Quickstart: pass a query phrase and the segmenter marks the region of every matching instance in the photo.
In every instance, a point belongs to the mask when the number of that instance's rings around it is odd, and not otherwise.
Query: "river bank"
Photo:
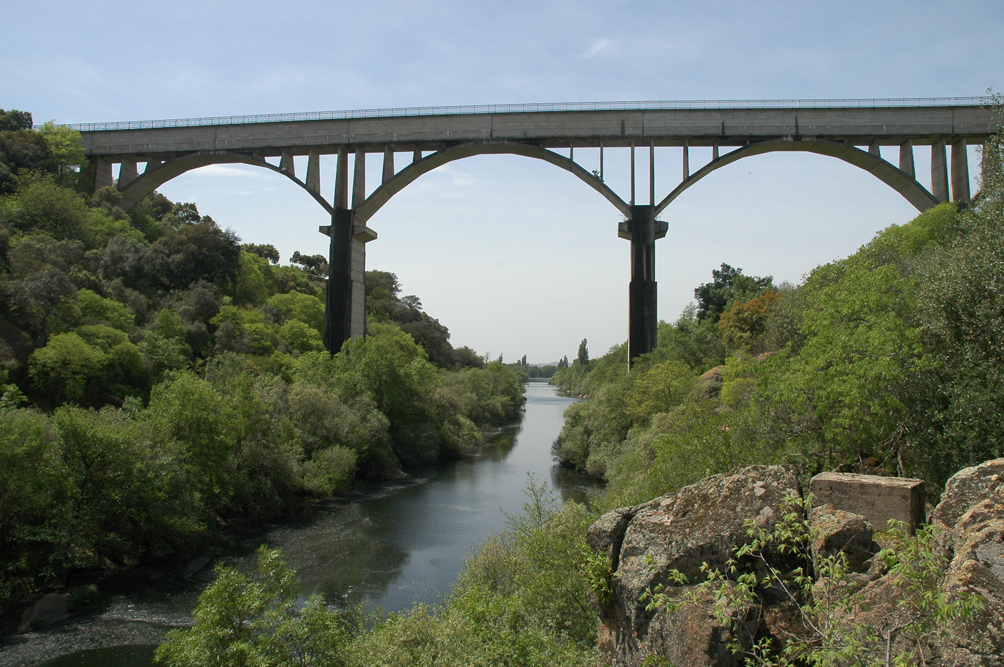
[[[333,606],[378,605],[389,612],[410,608],[414,602],[433,604],[448,591],[470,549],[504,526],[505,514],[520,512],[528,472],[548,484],[565,499],[585,500],[595,481],[552,465],[549,446],[561,428],[563,410],[573,401],[556,395],[555,388],[540,382],[527,385],[527,408],[518,422],[504,429],[478,457],[452,461],[406,481],[376,485],[357,495],[324,502],[305,514],[266,523],[233,522],[231,543],[215,552],[166,567],[148,568],[146,564],[108,576],[100,584],[102,604],[97,612],[42,631],[6,638],[0,646],[0,667],[84,665],[148,665],[152,649],[170,628],[187,625],[198,594],[211,582],[215,563],[241,568],[251,565],[254,550],[264,543],[280,548],[301,579],[303,597],[318,592]]]

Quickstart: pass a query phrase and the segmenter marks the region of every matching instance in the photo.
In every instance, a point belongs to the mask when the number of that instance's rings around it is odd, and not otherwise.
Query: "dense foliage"
[[[966,208],[947,203],[930,209],[906,225],[887,228],[852,256],[817,268],[799,286],[774,285],[770,278],[747,277],[724,263],[711,280],[694,291],[699,306],[687,308],[675,324],[660,323],[658,349],[638,360],[628,373],[625,345],[618,346],[599,359],[589,360],[584,340],[578,357],[551,380],[571,393],[592,398],[569,408],[564,428],[553,449],[560,462],[608,479],[608,505],[639,502],[674,490],[701,477],[751,463],[792,462],[808,477],[825,469],[922,477],[936,490],[958,469],[1004,454],[999,425],[1004,419],[1004,360],[999,343],[1004,337],[1004,193],[1000,141],[996,139],[986,145],[981,194]]]
[[[83,154],[77,134],[49,124],[34,132],[29,114],[0,111],[0,500],[0,599],[59,583],[66,572],[165,553],[193,546],[219,518],[283,513],[346,488],[357,478],[379,478],[403,468],[475,453],[490,427],[515,418],[522,403],[522,374],[499,363],[488,363],[467,348],[453,350],[447,329],[422,311],[417,297],[398,298],[396,276],[370,271],[369,336],[351,341],[335,356],[323,350],[324,266],[298,254],[299,266],[281,266],[274,246],[245,244],[191,204],[175,204],[155,192],[126,214],[113,187],[88,195],[73,189]]]

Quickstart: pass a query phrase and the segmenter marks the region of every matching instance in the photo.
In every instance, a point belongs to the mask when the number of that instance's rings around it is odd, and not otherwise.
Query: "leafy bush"
[[[190,629],[177,629],[169,632],[165,641],[156,651],[156,662],[173,667],[202,667],[206,665],[218,665],[222,667],[244,667],[248,665],[321,665],[333,667],[344,665],[340,650],[345,640],[344,623],[327,608],[319,596],[311,596],[302,607],[298,604],[300,587],[296,575],[282,560],[280,550],[263,547],[258,550],[258,572],[251,577],[231,568],[217,566],[215,581],[200,597],[193,615],[195,623]]]

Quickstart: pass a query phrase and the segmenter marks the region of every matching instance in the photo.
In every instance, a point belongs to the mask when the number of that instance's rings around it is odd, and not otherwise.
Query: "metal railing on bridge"
[[[266,123],[401,117],[488,114],[599,111],[698,110],[832,109],[854,109],[977,106],[988,106],[995,103],[990,96],[977,97],[907,98],[879,99],[696,101],[606,102],[539,103],[420,107],[318,112],[262,114],[160,120],[108,122],[69,124],[65,126],[80,131],[101,131],[234,125]]]

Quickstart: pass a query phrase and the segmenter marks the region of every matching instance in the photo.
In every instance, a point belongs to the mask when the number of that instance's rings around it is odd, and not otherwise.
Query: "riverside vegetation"
[[[488,363],[468,348],[453,349],[447,329],[423,311],[417,296],[401,296],[396,275],[377,271],[367,273],[369,333],[332,356],[322,348],[325,259],[294,254],[294,266],[281,266],[274,247],[245,244],[191,204],[175,204],[155,192],[127,214],[116,206],[119,195],[110,187],[91,195],[76,191],[77,172],[84,157],[77,133],[48,124],[33,131],[29,113],[0,112],[0,493],[0,600],[24,597],[42,588],[60,586],[70,572],[193,549],[224,518],[284,514],[349,487],[355,479],[400,476],[400,470],[477,452],[490,428],[515,418],[522,404],[522,373],[499,362]]]
[[[263,550],[257,578],[223,569],[198,604],[193,629],[174,632],[157,654],[163,664],[287,665],[595,665],[597,612],[591,603],[609,596],[610,562],[585,546],[584,531],[602,510],[639,503],[746,464],[792,463],[803,482],[817,471],[837,470],[923,477],[936,494],[953,471],[1004,454],[998,426],[1004,417],[1004,268],[1004,177],[1000,139],[984,146],[981,196],[965,208],[946,203],[885,231],[850,257],[816,268],[798,287],[722,265],[675,323],[660,323],[657,349],[627,369],[626,344],[592,360],[584,340],[574,361],[560,361],[551,382],[588,400],[570,407],[553,451],[557,460],[607,480],[607,491],[590,510],[573,502],[560,509],[536,483],[528,485],[529,502],[502,533],[475,549],[444,602],[385,617],[360,610],[335,615],[317,599],[297,607],[293,577],[275,551]],[[77,470],[119,470],[106,465],[88,467],[63,440],[79,424],[98,424],[111,452],[142,452],[142,463],[116,477],[140,474],[195,485],[190,493],[208,508],[248,511],[261,492],[283,497],[272,475],[277,466],[248,467],[241,456],[287,450],[257,440],[278,422],[294,433],[292,489],[308,490],[326,468],[315,460],[334,443],[355,455],[355,469],[367,470],[432,458],[430,452],[455,452],[456,433],[474,433],[463,420],[485,422],[458,406],[452,431],[395,393],[381,404],[376,392],[439,382],[413,399],[459,394],[457,384],[509,377],[501,362],[448,375],[425,360],[437,357],[435,337],[424,341],[392,312],[411,305],[387,287],[371,287],[372,336],[335,356],[296,347],[278,331],[286,323],[268,307],[277,292],[255,292],[256,276],[270,271],[278,285],[314,284],[322,258],[298,258],[304,268],[276,267],[247,247],[234,274],[181,287],[170,282],[147,295],[121,273],[97,274],[108,294],[75,283],[137,315],[131,289],[159,306],[127,340],[142,351],[146,335],[171,340],[170,328],[158,329],[163,310],[178,316],[175,339],[190,346],[194,361],[180,368],[149,366],[163,381],[133,396],[116,370],[100,386],[122,404],[59,407],[51,413],[13,406],[25,396],[46,409],[61,386],[64,404],[76,385],[40,387],[29,360],[2,418],[37,435],[35,450],[4,441],[3,456],[15,455],[27,482],[0,497],[35,499],[19,508],[24,545],[70,545],[40,520],[51,497],[84,509],[108,501],[49,473],[48,461],[72,461]],[[0,220],[12,231],[5,247],[7,294],[17,294],[16,280],[63,271],[67,282],[84,279],[65,264],[16,274],[15,250],[35,235],[9,222],[28,188],[60,179],[58,168],[44,179],[25,178],[9,191]],[[277,416],[270,397],[307,388],[338,403],[328,430],[306,431],[296,416]],[[81,210],[121,224],[125,236],[156,222],[156,197],[129,215],[115,214],[112,191],[81,200]],[[164,493],[148,535],[188,535],[172,523],[191,515],[195,533],[208,519],[179,505],[186,496]],[[102,351],[108,369],[122,354],[83,327],[114,326],[78,318],[73,325],[79,340]],[[197,322],[187,315],[185,296],[197,290],[217,294],[218,312]],[[48,318],[61,322],[59,299],[37,313],[36,354],[65,330],[44,328]],[[228,407],[181,432],[169,429],[208,398]],[[150,235],[134,239],[143,252],[170,253],[174,245]],[[200,219],[173,223],[174,206],[160,218],[178,230],[208,225]],[[366,384],[374,371],[399,372],[402,382]],[[225,446],[201,436],[204,427],[214,434],[244,434]],[[928,546],[903,535],[903,553],[921,553]],[[188,458],[156,448],[158,429],[168,429],[164,441]],[[802,654],[804,664],[833,664],[834,657]],[[217,419],[233,419],[242,428],[213,429]],[[166,474],[164,461],[183,461],[185,468]],[[73,547],[65,552],[86,559],[94,552]],[[80,240],[85,256],[102,244]],[[454,365],[477,355],[457,350]],[[255,347],[270,330],[273,347]],[[116,533],[94,522],[95,536]],[[291,288],[280,296],[295,299],[304,292]],[[432,324],[411,313],[414,327]],[[806,530],[793,514],[793,533]],[[400,364],[376,362],[385,353]],[[311,450],[300,432],[315,436]],[[256,302],[241,295],[266,294]]]

